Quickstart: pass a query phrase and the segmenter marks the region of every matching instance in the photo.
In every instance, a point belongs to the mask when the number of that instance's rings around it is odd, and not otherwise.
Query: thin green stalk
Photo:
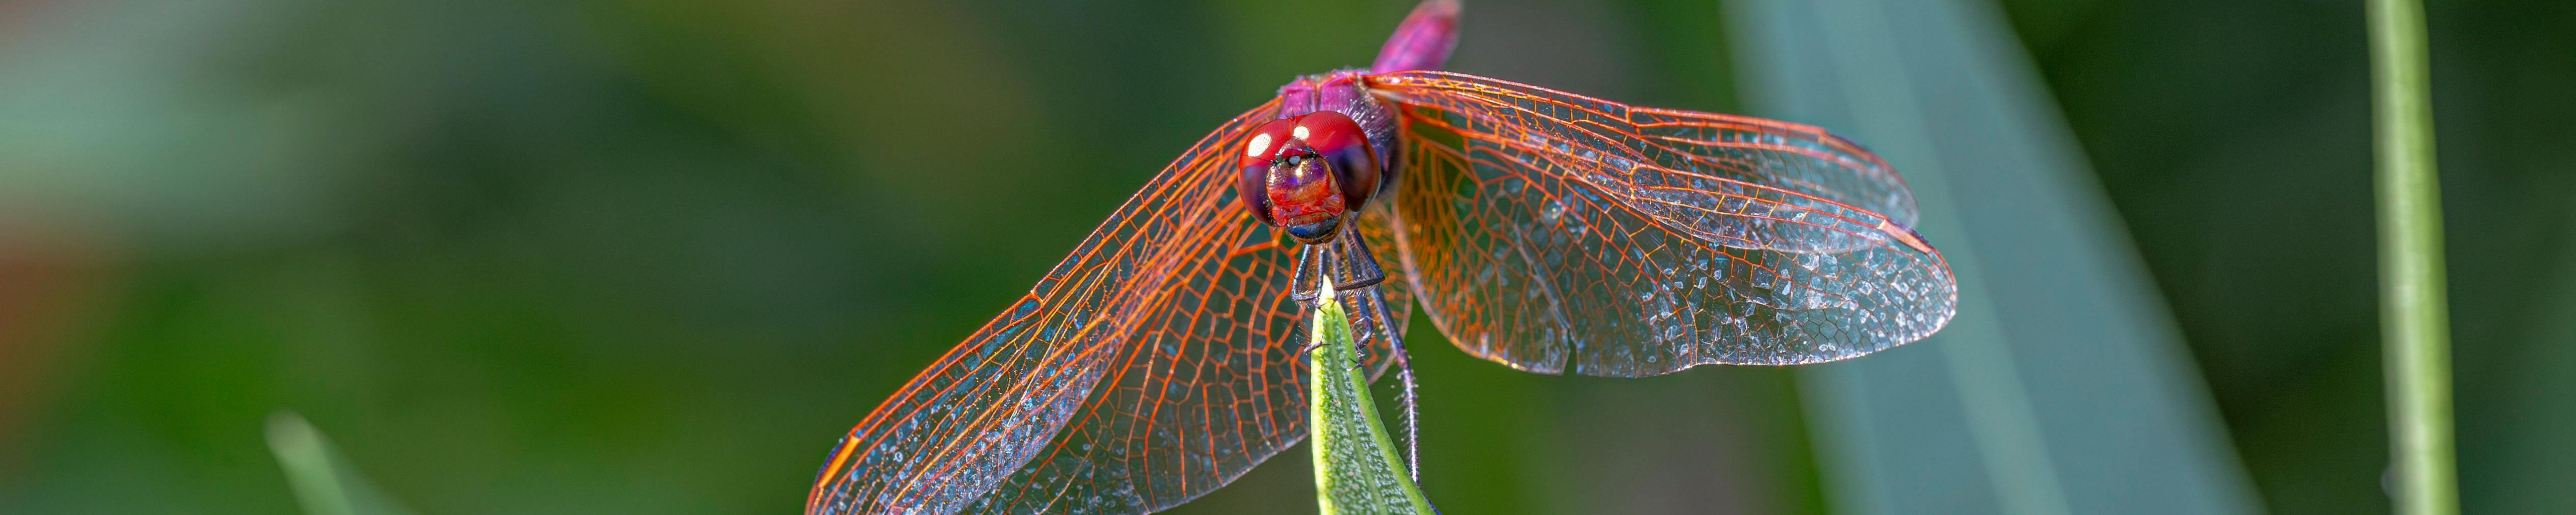
[[[325,436],[301,416],[292,412],[281,411],[271,415],[267,425],[267,439],[273,454],[285,475],[289,486],[307,515],[405,515],[411,512],[394,503],[348,466],[347,462]]]
[[[2422,6],[2417,0],[2371,0],[2367,5],[2373,66],[2384,351],[2393,467],[2391,488],[2396,513],[2403,515],[2450,515],[2458,513],[2441,214],[2435,169],[2427,49]]]
[[[332,462],[333,455],[322,435],[301,417],[290,412],[279,412],[270,417],[267,434],[271,449],[286,474],[289,484],[307,515],[354,515],[356,511],[347,489],[340,481],[340,473]]]
[[[1348,316],[1327,283],[1312,314],[1312,339],[1322,345],[1313,351],[1309,377],[1310,421],[1320,513],[1326,514],[1436,514],[1411,479],[1368,394],[1366,374],[1357,365]]]

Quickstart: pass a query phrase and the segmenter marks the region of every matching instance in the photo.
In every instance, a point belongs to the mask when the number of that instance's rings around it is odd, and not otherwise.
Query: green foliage
[[[391,502],[367,480],[351,468],[328,438],[301,416],[291,412],[279,412],[271,416],[267,429],[268,444],[306,515],[406,515],[410,512]]]
[[[1416,484],[1408,476],[1408,469],[1380,419],[1371,396],[1365,371],[1358,367],[1348,315],[1329,285],[1325,285],[1311,317],[1313,340],[1321,345],[1312,351],[1309,372],[1310,447],[1314,462],[1318,504],[1322,514],[1378,515],[1429,514],[1434,512]]]

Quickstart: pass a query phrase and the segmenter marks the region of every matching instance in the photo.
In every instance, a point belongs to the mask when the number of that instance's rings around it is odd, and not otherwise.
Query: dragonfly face
[[[1255,129],[1246,142],[1238,179],[1241,202],[1265,223],[1282,228],[1301,242],[1311,244],[1329,241],[1349,213],[1358,209],[1379,189],[1379,163],[1355,121],[1337,111],[1321,111],[1273,121]]]
[[[1345,219],[1364,208],[1386,182],[1394,153],[1394,126],[1387,106],[1367,93],[1360,81],[1363,72],[1348,70],[1325,75],[1301,78],[1282,88],[1280,118],[1253,129],[1244,139],[1237,180],[1239,199],[1260,221],[1283,230],[1302,243],[1315,244],[1333,241]]]

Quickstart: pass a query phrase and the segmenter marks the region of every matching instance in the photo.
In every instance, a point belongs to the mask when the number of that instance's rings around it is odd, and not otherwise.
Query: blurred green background
[[[418,513],[778,513],[795,511],[828,446],[896,386],[1007,304],[1178,150],[1296,75],[1365,63],[1411,3],[1400,0],[1170,2],[835,0],[501,2],[489,0],[31,0],[0,3],[0,513],[288,513],[298,508],[262,434],[272,411],[303,413],[388,497]],[[2275,514],[2381,512],[2384,451],[2375,314],[2365,51],[2359,1],[2008,0],[1964,3],[2000,13],[2041,80],[2119,217],[2104,237],[2132,242],[2188,349],[2262,509]],[[2463,496],[2469,513],[2576,513],[2576,362],[2576,93],[2576,4],[2562,1],[2429,1],[2455,315]],[[1463,356],[1418,320],[1412,337],[1424,384],[1424,488],[1449,513],[1827,513],[1833,506],[1794,370],[1711,367],[1640,381],[1528,375]],[[1455,69],[1647,105],[1742,112],[1726,10],[1714,1],[1470,1]],[[1305,459],[1284,457],[1181,511],[1311,513],[1314,497]]]

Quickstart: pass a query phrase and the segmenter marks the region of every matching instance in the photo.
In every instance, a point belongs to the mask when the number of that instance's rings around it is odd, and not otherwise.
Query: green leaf
[[[1357,365],[1348,315],[1329,285],[1324,286],[1312,316],[1312,340],[1322,345],[1311,352],[1309,385],[1310,417],[1318,502],[1321,512],[1326,515],[1425,514],[1435,513],[1408,473],[1368,394],[1366,374]]]
[[[322,433],[299,415],[292,412],[278,412],[269,418],[266,439],[306,515],[405,515],[411,512],[396,505],[346,465],[346,461]]]
[[[1959,313],[1944,331],[1922,342],[1850,361],[1800,370],[1830,502],[1839,513],[2240,514],[2260,511],[2179,333],[2030,63],[1992,5],[1978,2],[1736,0],[1727,16],[1748,104],[1757,115],[1824,126],[1875,150],[1905,176],[1922,210],[1920,232],[1943,252],[1959,280]]]

